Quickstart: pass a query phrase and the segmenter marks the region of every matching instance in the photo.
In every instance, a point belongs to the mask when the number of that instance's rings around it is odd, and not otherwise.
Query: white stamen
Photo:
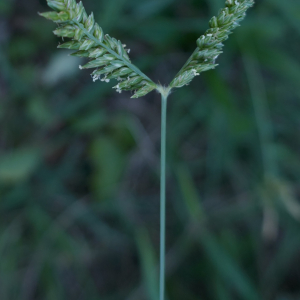
[[[197,76],[201,74],[197,73],[196,69],[192,69],[192,71],[194,75],[195,76]]]
[[[101,76],[99,75],[95,75],[97,74],[93,75],[92,80],[93,78],[93,82],[96,82],[98,79],[99,81]]]
[[[128,55],[129,54],[131,50],[129,48],[127,51]]]
[[[79,64],[79,69],[82,70],[84,68],[80,65]]]

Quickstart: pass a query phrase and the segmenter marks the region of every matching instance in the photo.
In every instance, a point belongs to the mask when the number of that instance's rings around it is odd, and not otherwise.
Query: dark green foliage
[[[151,300],[156,295],[157,279],[159,220],[159,154],[160,98],[155,92],[140,100],[128,100],[128,95],[111,92],[111,84],[94,84],[88,77],[91,69],[80,71],[77,66],[86,64],[88,59],[65,55],[79,50],[77,42],[63,46],[67,41],[50,34],[57,26],[36,15],[36,11],[47,11],[46,1],[0,1],[0,252],[0,300]],[[300,246],[299,200],[300,164],[299,116],[300,42],[299,1],[261,0],[247,13],[247,17],[226,43],[218,68],[204,73],[186,88],[174,90],[169,101],[168,120],[168,154],[167,295],[170,300],[238,300],[242,299],[283,300],[300,300],[299,252]],[[209,19],[225,4],[223,0],[190,1],[160,0],[113,0],[105,1],[85,0],[86,8],[94,11],[96,20],[114,37],[119,37],[134,49],[132,60],[154,80],[167,85],[191,54],[199,34],[206,31]],[[136,84],[140,84],[134,75],[131,79]],[[62,50],[55,50],[59,40]]]

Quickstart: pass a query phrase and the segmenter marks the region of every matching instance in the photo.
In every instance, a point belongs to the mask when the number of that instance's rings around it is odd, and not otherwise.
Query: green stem
[[[160,191],[160,300],[164,300],[165,288],[165,248],[166,214],[166,130],[167,108],[167,103],[168,93],[161,93],[161,108],[162,106],[161,115],[161,173],[160,186],[161,184]]]

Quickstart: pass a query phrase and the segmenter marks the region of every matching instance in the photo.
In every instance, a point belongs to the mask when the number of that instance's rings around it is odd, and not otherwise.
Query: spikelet
[[[217,65],[215,62],[218,56],[222,53],[223,43],[237,26],[239,26],[239,22],[244,19],[247,9],[254,5],[254,0],[227,0],[225,8],[220,10],[218,16],[211,19],[209,23],[210,29],[207,30],[205,34],[200,37],[197,41],[197,48],[187,62],[173,80],[170,84],[170,87],[175,88],[179,88],[190,83],[194,77],[207,70],[214,69]]]
[[[117,79],[120,83],[115,87],[118,92],[127,91],[136,91],[132,98],[137,98],[145,95],[158,87],[148,77],[132,64],[128,55],[130,50],[118,40],[109,36],[104,34],[102,28],[95,22],[93,13],[88,16],[81,1],[77,4],[75,0],[47,0],[47,5],[55,11],[41,13],[40,15],[57,23],[59,27],[53,32],[56,36],[70,39],[57,47],[76,50],[72,55],[91,59],[87,64],[78,67],[81,69],[94,69],[91,75],[94,82],[98,80],[108,82],[112,79]]]

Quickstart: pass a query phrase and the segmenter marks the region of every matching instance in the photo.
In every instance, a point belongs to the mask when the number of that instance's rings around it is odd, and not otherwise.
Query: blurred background
[[[85,62],[68,55],[68,51],[55,49],[59,41],[52,33],[56,25],[38,16],[37,12],[49,11],[45,0],[0,0],[0,300],[158,300],[159,203],[160,97],[156,92],[139,99],[130,99],[130,93],[118,94],[111,89],[114,83],[93,83],[87,71],[80,71],[78,65]],[[300,300],[300,159],[299,155],[300,145],[300,84],[300,2],[295,0],[258,0],[247,17],[226,43],[225,52],[218,60],[219,67],[196,78],[190,86],[174,91],[170,98],[168,112],[167,249],[167,299],[178,300]],[[96,19],[105,31],[129,46],[132,60],[157,83],[168,84],[195,48],[195,40],[208,28],[208,20],[224,6],[224,0],[116,0],[104,1],[84,0],[87,13],[93,11]]]

